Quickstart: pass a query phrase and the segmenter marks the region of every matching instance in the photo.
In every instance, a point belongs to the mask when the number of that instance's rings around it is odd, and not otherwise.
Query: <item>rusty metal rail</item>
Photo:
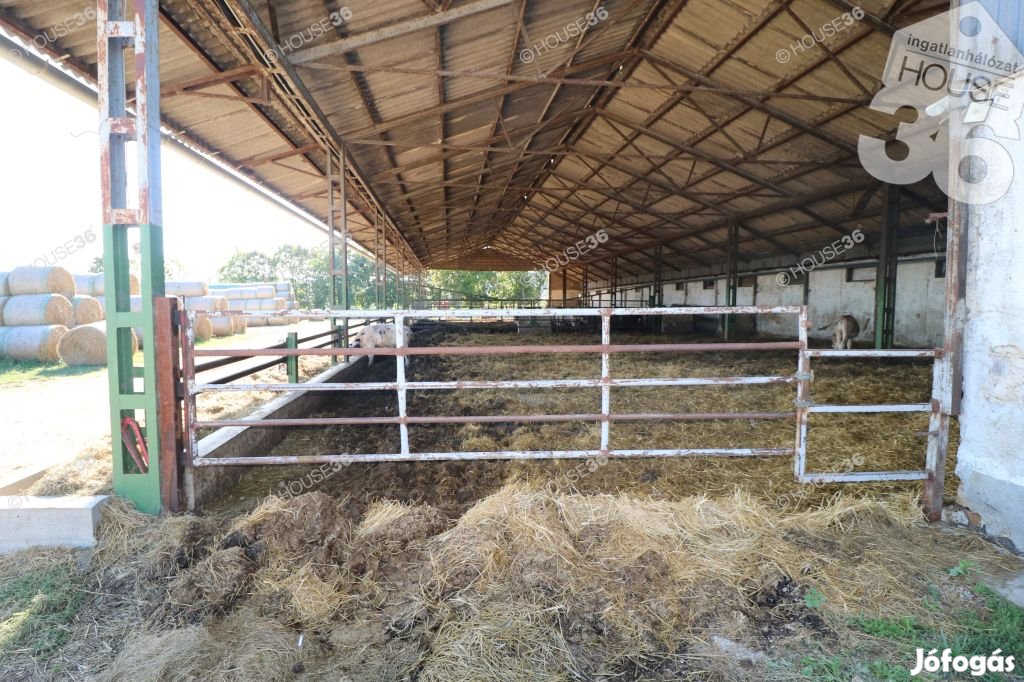
[[[600,318],[600,343],[581,344],[429,347],[408,347],[403,330],[408,319],[466,320],[484,315],[523,314],[524,310],[401,310],[373,312],[395,320],[397,349],[330,348],[194,349],[191,328],[186,335],[187,430],[190,460],[193,466],[232,466],[270,464],[307,464],[396,461],[618,457],[762,457],[793,456],[796,481],[832,483],[934,479],[937,473],[926,465],[938,458],[928,458],[922,471],[860,472],[820,472],[807,470],[808,427],[811,414],[861,414],[930,412],[935,422],[936,402],[907,404],[854,405],[815,404],[811,397],[811,359],[942,358],[942,349],[882,350],[833,350],[809,348],[806,306],[706,306],[679,308],[552,308],[531,310],[529,315],[548,318],[596,316]],[[405,362],[397,361],[395,381],[321,383],[198,383],[195,378],[194,358],[212,356],[248,357],[273,356],[278,363],[283,357],[309,355],[414,357],[545,353],[591,354],[600,358],[600,374],[597,378],[441,381],[408,381]],[[218,458],[199,455],[196,430],[224,427],[259,427],[364,426],[399,426],[400,444],[399,452],[366,454],[270,455]],[[320,391],[396,391],[398,413],[392,416],[267,419],[196,420],[194,399],[201,393],[224,391]],[[601,425],[597,448],[570,450],[467,452],[416,452],[409,444],[409,425],[496,423],[558,423],[589,422]],[[742,314],[782,314],[796,317],[796,341],[629,344],[613,344],[611,338],[611,321],[614,316],[733,315]],[[612,424],[627,421],[793,420],[795,433],[793,447],[616,449],[612,445]],[[601,400],[600,412],[576,414],[510,415],[410,415],[408,408],[408,392],[417,391],[485,389],[599,389]],[[794,385],[794,410],[776,412],[616,413],[611,410],[612,388],[689,386],[693,387],[770,385],[774,384]],[[796,371],[791,375],[651,378],[617,378],[612,375],[612,358],[623,353],[760,352],[764,351],[796,351]],[[368,311],[328,311],[291,315],[305,319],[368,319]],[[940,428],[929,428],[928,439],[944,437]]]

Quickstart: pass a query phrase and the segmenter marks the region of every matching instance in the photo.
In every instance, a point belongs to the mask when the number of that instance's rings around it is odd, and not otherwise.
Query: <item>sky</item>
[[[75,273],[84,272],[95,257],[103,255],[100,208],[98,115],[97,108],[20,68],[15,62],[0,58],[0,170],[0,272],[21,265],[56,263]],[[181,278],[215,280],[217,270],[237,251],[258,250],[270,253],[284,243],[313,246],[324,242],[325,233],[257,191],[206,166],[178,144],[164,140],[162,154],[165,259],[182,264]]]

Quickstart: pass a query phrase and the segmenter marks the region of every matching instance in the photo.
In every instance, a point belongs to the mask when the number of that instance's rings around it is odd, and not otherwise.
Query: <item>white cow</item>
[[[832,337],[832,345],[833,349],[852,349],[852,341],[860,332],[860,327],[858,322],[852,315],[844,314],[832,322],[818,329],[824,330],[834,326]]]
[[[391,323],[382,323],[380,324],[370,324],[363,327],[357,332],[352,347],[369,349],[376,348],[396,348],[396,325]],[[411,345],[413,334],[409,326],[403,326],[404,334],[404,345],[407,347]],[[374,356],[369,354],[368,367],[373,365]],[[408,367],[409,358],[405,357],[405,362]]]

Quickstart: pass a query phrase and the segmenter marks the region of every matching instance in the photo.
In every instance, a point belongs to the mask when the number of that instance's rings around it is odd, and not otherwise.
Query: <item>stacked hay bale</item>
[[[0,357],[27,361],[54,362],[59,360],[57,345],[73,323],[74,309],[71,301],[76,295],[74,277],[66,270],[59,267],[19,267],[8,273],[0,273]]]
[[[77,274],[72,276],[75,282],[77,294],[98,297],[105,296],[105,273],[97,273]],[[139,278],[134,274],[130,272],[129,277],[130,295],[136,295],[141,294],[141,287]]]
[[[166,294],[178,296],[186,310],[201,312],[225,312],[232,309],[222,290],[200,281],[167,281],[166,286]],[[196,341],[204,341],[214,336],[223,337],[244,332],[244,326],[238,323],[235,316],[223,316],[219,317],[196,317],[194,327]]]
[[[290,310],[289,299],[278,294],[283,291],[292,297],[290,283],[250,284],[239,284],[219,283],[210,286],[212,291],[227,298],[229,310],[257,313],[263,313]],[[271,317],[244,317],[244,326],[278,326],[296,323],[297,319],[282,315]],[[287,286],[287,291],[277,285]],[[293,297],[290,302],[294,304]]]
[[[73,309],[73,317],[72,322],[74,326],[90,324],[105,320],[105,312],[103,307],[95,297],[88,295],[75,295],[71,301]]]
[[[106,322],[101,321],[90,324],[79,325],[71,329],[59,340],[57,351],[62,361],[69,366],[102,365],[107,365],[107,326]],[[140,346],[137,335],[133,330],[132,335],[132,353],[137,352]]]
[[[213,333],[212,327],[209,318],[201,317],[196,319],[193,329],[196,341],[205,341],[213,337]],[[139,312],[142,308],[142,297],[134,295],[130,297],[130,308],[131,312]],[[137,343],[139,348],[143,347],[144,341],[144,336],[141,328],[135,328],[134,331]],[[106,297],[101,296],[96,298],[105,311],[107,311],[107,301]]]

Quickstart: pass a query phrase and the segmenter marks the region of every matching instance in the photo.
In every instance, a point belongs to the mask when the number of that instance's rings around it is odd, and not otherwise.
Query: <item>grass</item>
[[[1024,659],[1024,609],[1009,602],[984,585],[978,584],[971,589],[979,603],[973,608],[961,609],[954,615],[952,628],[947,630],[924,626],[912,617],[890,618],[854,618],[851,624],[855,630],[874,638],[895,644],[893,654],[898,661],[882,659],[875,660],[868,665],[869,672],[880,680],[910,680],[909,668],[916,655],[916,649],[951,649],[953,656],[989,655],[996,650],[1001,650],[1003,656],[1014,656],[1018,661]],[[987,680],[1016,679],[999,674],[991,674],[979,678]],[[816,661],[813,666],[815,672],[823,670],[821,661]],[[853,656],[847,656],[844,666],[852,666]],[[812,675],[816,679],[832,679]]]
[[[14,653],[28,653],[33,656],[45,655],[64,645],[71,633],[71,623],[82,604],[84,594],[81,590],[80,578],[72,561],[34,562],[17,576],[0,585],[0,662]]]
[[[46,363],[26,361],[18,361],[0,357],[0,386],[15,385],[35,381],[81,376],[98,372],[105,371],[104,367],[87,366],[83,367],[69,367],[60,363]]]
[[[820,651],[800,657],[798,669],[804,678],[829,682],[844,682],[854,679],[890,682],[909,682],[914,679],[939,679],[936,675],[926,673],[914,678],[909,673],[916,660],[916,650],[951,649],[952,656],[988,655],[999,649],[1004,656],[1014,656],[1019,662],[1024,656],[1024,609],[1009,602],[984,585],[979,584],[970,589],[975,602],[972,608],[961,609],[954,613],[948,627],[926,626],[914,617],[855,617],[848,622],[852,630],[871,638],[865,642],[856,642],[840,651]],[[995,680],[1021,679],[995,673],[972,679]]]

